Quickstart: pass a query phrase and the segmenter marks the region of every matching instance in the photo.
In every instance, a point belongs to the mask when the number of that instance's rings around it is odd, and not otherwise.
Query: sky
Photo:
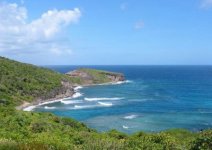
[[[212,0],[100,0],[53,0],[49,1],[39,0],[0,0],[0,56],[6,57],[23,62],[39,65],[212,65]]]

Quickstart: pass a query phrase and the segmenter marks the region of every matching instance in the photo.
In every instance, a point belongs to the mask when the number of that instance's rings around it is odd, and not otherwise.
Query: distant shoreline
[[[31,111],[38,106],[42,106],[43,105],[52,103],[59,102],[67,98],[71,98],[70,99],[74,98],[74,96],[78,91],[80,89],[84,87],[96,86],[101,85],[116,85],[130,82],[129,80],[125,80],[125,81],[108,82],[107,83],[97,84],[88,84],[75,86],[73,89],[74,93],[73,91],[72,95],[65,96],[64,94],[56,95],[56,97],[48,99],[42,100],[43,99],[38,99],[30,103],[31,102],[28,102],[24,101],[24,103],[16,107],[17,110],[30,111]]]

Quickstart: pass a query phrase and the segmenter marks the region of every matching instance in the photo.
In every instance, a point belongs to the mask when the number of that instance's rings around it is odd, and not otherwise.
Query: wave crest
[[[57,107],[53,107],[45,106],[44,109],[55,109]]]
[[[124,119],[133,119],[138,117],[138,115],[127,115],[129,116],[125,116]]]
[[[105,98],[84,98],[85,101],[103,101],[106,100],[104,101],[117,100],[121,100],[125,98],[119,97],[109,98],[103,97]]]
[[[76,105],[75,104],[74,109],[84,109],[96,107],[96,105]]]
[[[78,92],[77,92],[71,97],[73,98],[77,98],[82,96],[82,94]]]
[[[73,89],[76,91],[83,88],[82,86],[78,86]]]
[[[129,129],[129,127],[124,125],[123,126],[122,125],[123,129]]]
[[[98,102],[98,104],[109,107],[113,105],[112,103],[107,103],[103,102],[105,103],[102,102]]]
[[[82,101],[80,100],[68,100],[70,101],[65,100],[61,100],[61,103],[68,105],[66,104],[75,104],[82,103]]]

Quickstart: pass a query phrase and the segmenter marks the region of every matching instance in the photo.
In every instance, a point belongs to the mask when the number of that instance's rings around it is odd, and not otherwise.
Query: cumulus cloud
[[[35,53],[42,53],[42,52],[55,54],[56,55],[67,54],[71,54],[71,49],[69,45],[61,39],[60,32],[66,27],[73,23],[77,23],[81,15],[80,9],[76,8],[72,10],[61,10],[53,9],[55,10],[50,10],[42,14],[40,18],[33,20],[30,23],[28,20],[28,16],[27,9],[14,3],[0,3],[0,54],[10,54],[10,55],[14,54]]]
[[[144,28],[144,24],[145,25],[143,21],[139,21],[135,23],[134,28],[138,30]]]
[[[212,0],[201,0],[202,2],[201,3],[201,7],[204,8],[208,8],[212,7]]]

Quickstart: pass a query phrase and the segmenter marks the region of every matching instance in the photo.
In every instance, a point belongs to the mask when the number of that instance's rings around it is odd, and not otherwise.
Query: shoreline
[[[66,97],[56,98],[57,97],[53,98],[44,100],[35,101],[30,103],[31,102],[28,102],[24,101],[24,103],[16,107],[17,110],[27,111],[31,111],[38,106],[41,106],[47,104],[58,102],[66,98],[72,98],[72,96],[68,96],[70,97]]]
[[[68,98],[72,99],[78,97],[77,95],[75,97],[75,93],[76,95],[78,93],[79,89],[83,88],[84,87],[96,86],[103,85],[117,85],[127,83],[133,82],[129,80],[126,80],[124,81],[111,82],[99,84],[94,84],[80,85],[76,86],[73,88],[74,92],[72,95],[66,96],[62,94],[61,95],[57,95],[56,97],[44,100],[38,99],[30,103],[31,102],[28,102],[24,101],[23,104],[20,105],[16,107],[17,110],[28,111],[33,111],[33,109],[39,106],[46,105],[44,104],[49,104],[62,101],[63,100]]]
[[[74,98],[74,96],[78,91],[78,89],[80,89],[84,86],[78,85],[80,86],[77,86],[73,88],[74,92],[70,95],[66,96],[63,94],[57,95],[53,98],[42,100],[43,99],[38,99],[30,103],[31,102],[28,102],[24,101],[23,104],[20,105],[15,108],[18,110],[27,111],[31,111],[38,106],[43,106],[41,105],[49,104],[62,101],[63,100],[68,98],[72,99],[70,98]]]

